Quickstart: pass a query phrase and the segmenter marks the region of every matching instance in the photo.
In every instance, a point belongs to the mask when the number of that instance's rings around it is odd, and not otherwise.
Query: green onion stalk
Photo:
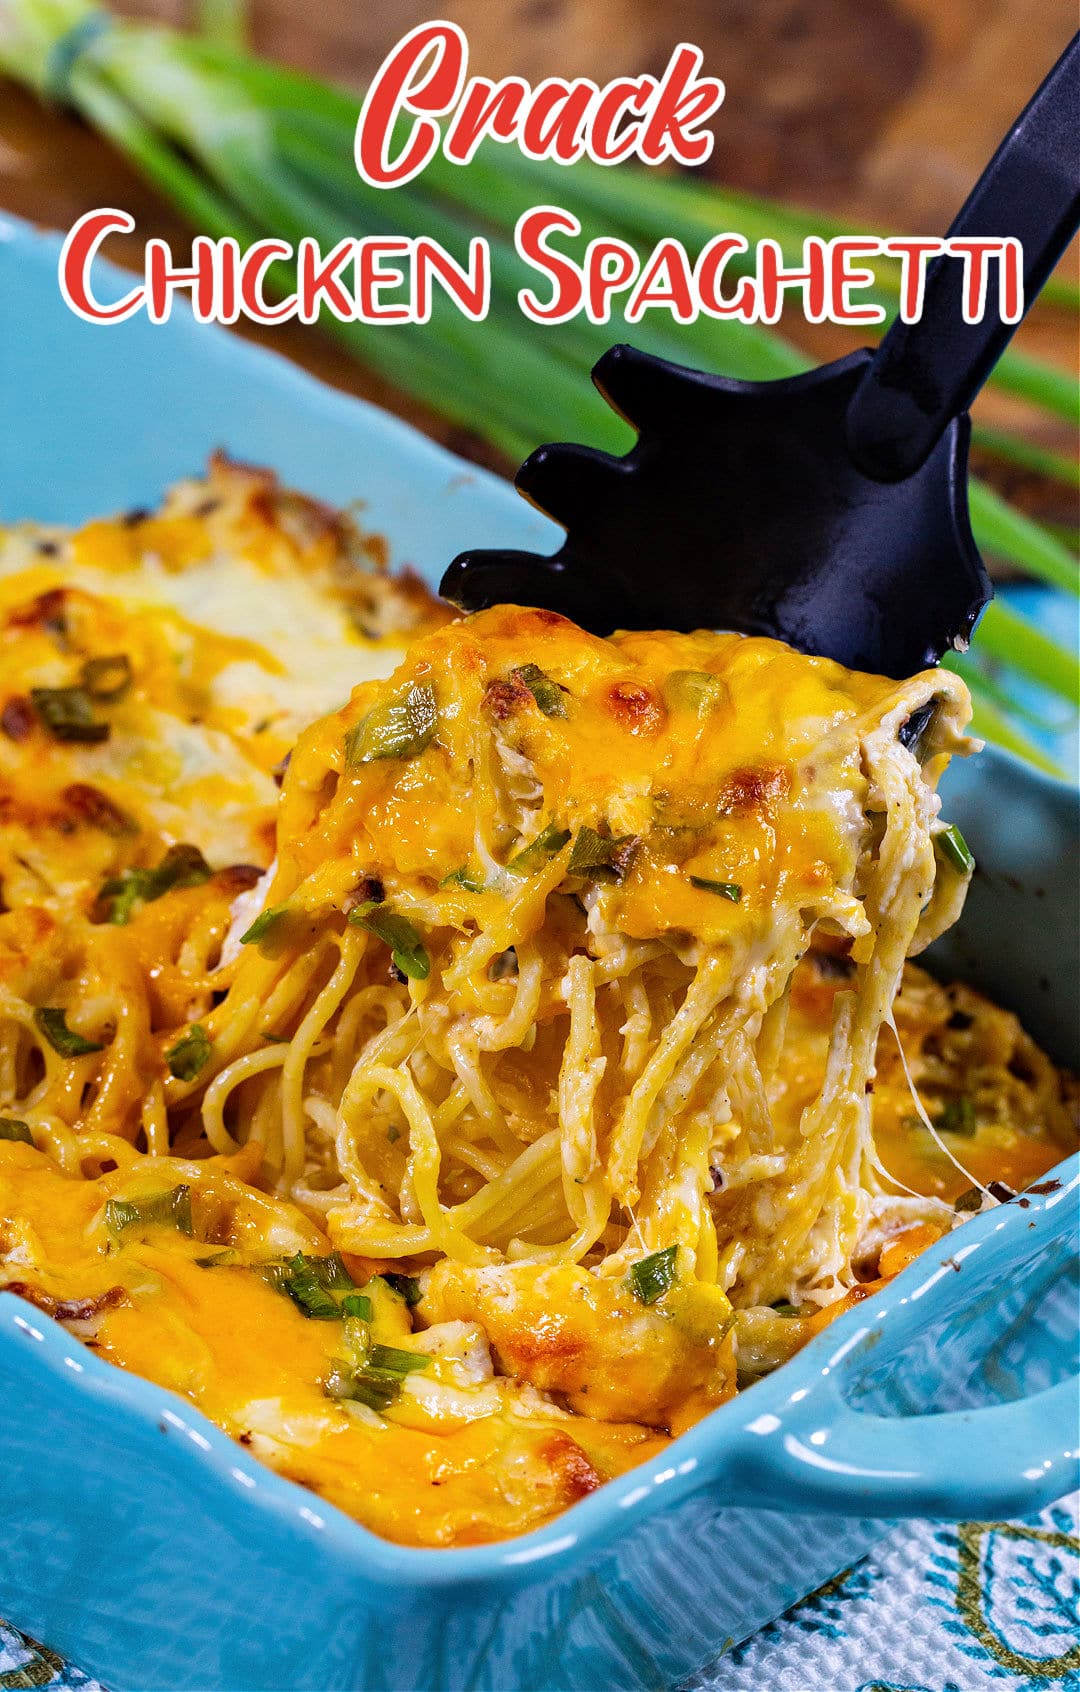
[[[570,168],[526,159],[513,147],[485,141],[469,165],[456,167],[437,154],[421,177],[392,193],[373,189],[356,173],[351,153],[360,97],[316,78],[263,61],[242,48],[243,5],[203,0],[197,37],[113,17],[85,0],[7,0],[0,16],[0,68],[51,102],[71,107],[112,142],[199,232],[248,244],[269,233],[296,244],[310,235],[326,250],[350,236],[428,234],[460,259],[477,233],[488,239],[493,279],[488,320],[473,324],[440,297],[426,325],[345,323],[325,312],[319,324],[357,360],[449,422],[473,432],[514,463],[544,439],[580,441],[620,453],[633,439],[626,424],[603,405],[587,380],[588,369],[613,341],[627,335],[646,352],[747,380],[783,379],[808,367],[807,356],[775,328],[702,318],[691,324],[643,321],[628,328],[616,302],[611,324],[536,325],[523,316],[516,300],[524,275],[512,242],[515,222],[532,205],[551,202],[567,208],[581,223],[580,247],[599,234],[619,236],[643,249],[665,235],[681,239],[692,257],[720,230],[778,238],[787,261],[798,259],[806,236],[850,233],[850,226],[811,211],[629,165],[610,171],[584,160]],[[1031,684],[1074,717],[1080,697],[1080,662],[1015,609],[996,600],[983,616],[972,652],[949,660],[973,688],[976,730],[1039,765],[1062,773],[1027,731],[1044,727],[1024,701]],[[970,517],[980,548],[1033,579],[1075,596],[1080,590],[1074,527],[1056,530],[1020,512],[983,480],[971,480]],[[1075,384],[1066,374],[1014,348],[999,362],[991,384],[1051,417],[1076,418]],[[979,429],[976,437],[989,455],[1076,491],[1077,464],[1008,430]],[[882,259],[866,296],[893,314],[899,297],[899,266]],[[1080,307],[1076,288],[1058,280],[1048,291],[1053,308],[1075,314]],[[278,264],[272,274],[281,295],[295,286],[290,265]]]

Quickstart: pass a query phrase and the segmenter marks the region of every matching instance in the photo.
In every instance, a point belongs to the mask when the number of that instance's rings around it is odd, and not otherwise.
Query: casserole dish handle
[[[883,1416],[856,1409],[844,1396],[845,1372],[842,1365],[825,1369],[809,1390],[744,1425],[733,1474],[740,1500],[757,1504],[889,1519],[916,1515],[948,1519],[1000,1519],[1039,1510],[1080,1485],[1080,1379],[1074,1376],[1038,1393],[998,1405],[908,1416]]]

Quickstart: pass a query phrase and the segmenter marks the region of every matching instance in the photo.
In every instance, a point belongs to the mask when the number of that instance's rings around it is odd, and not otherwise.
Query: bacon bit
[[[879,1256],[878,1268],[881,1278],[891,1279],[908,1267],[921,1253],[938,1242],[942,1237],[941,1231],[926,1223],[910,1227],[885,1244]]]
[[[758,808],[766,809],[790,793],[792,781],[790,769],[785,766],[770,767],[752,767],[733,770],[722,783],[719,799],[719,808],[722,814],[735,814]]]
[[[567,1434],[556,1432],[544,1441],[539,1450],[539,1455],[550,1467],[557,1482],[560,1496],[575,1500],[588,1495],[602,1485],[602,1479],[581,1447]]]
[[[28,697],[17,695],[8,700],[0,713],[0,727],[6,737],[15,742],[25,742],[33,733],[36,721],[36,717]]]
[[[376,876],[368,875],[361,878],[353,889],[342,902],[342,911],[345,916],[362,904],[371,903],[382,904],[385,899],[385,890],[382,881]]]
[[[612,712],[620,726],[634,734],[654,734],[662,727],[666,716],[665,708],[651,689],[633,682],[618,682],[609,691],[608,697]]]
[[[54,1314],[58,1320],[77,1322],[86,1321],[109,1309],[125,1306],[130,1302],[127,1292],[121,1287],[115,1286],[96,1296],[80,1300],[62,1300],[57,1302]]]
[[[135,824],[108,796],[90,784],[82,783],[71,783],[63,790],[62,798],[76,822],[95,827],[112,836],[121,836],[135,831]]]
[[[59,633],[63,627],[63,618],[68,590],[64,588],[54,588],[44,592],[26,604],[13,610],[8,616],[8,626],[14,628],[50,627]]]
[[[15,1281],[6,1284],[4,1289],[21,1297],[49,1316],[61,1322],[86,1322],[110,1309],[125,1305],[130,1302],[127,1292],[121,1286],[114,1286],[99,1295],[77,1300],[62,1300],[26,1283]]]
[[[216,873],[212,879],[215,886],[231,897],[239,893],[252,889],[262,877],[265,872],[257,865],[242,863],[225,867]]]
[[[496,720],[503,721],[532,702],[532,696],[522,680],[518,676],[508,679],[496,679],[489,683],[484,696],[484,706]]]
[[[1029,1185],[1026,1189],[1027,1194],[1042,1195],[1047,1195],[1058,1191],[1062,1185],[1059,1179],[1050,1179],[1036,1184]]]

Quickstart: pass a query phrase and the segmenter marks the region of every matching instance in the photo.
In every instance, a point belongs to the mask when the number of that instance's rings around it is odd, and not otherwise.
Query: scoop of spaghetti
[[[599,1310],[593,1332],[636,1333],[619,1301],[682,1310],[681,1327],[716,1354],[733,1306],[795,1298],[827,1304],[841,1297],[878,1184],[867,1097],[880,1027],[889,1014],[906,957],[957,916],[967,875],[942,850],[935,783],[969,716],[964,684],[940,670],[898,684],[740,635],[631,633],[599,640],[552,613],[505,606],[447,626],[418,643],[389,682],[359,687],[346,708],[311,727],[294,749],[279,811],[277,863],[259,915],[248,897],[230,992],[207,1020],[214,1060],[201,1106],[205,1134],[220,1153],[258,1137],[285,1191],[326,1216],[332,1240],[350,1253],[425,1269],[425,1306],[435,1315],[480,1314],[516,1372],[573,1397],[583,1383],[583,1349],[520,1345],[577,1304]],[[791,975],[816,936],[851,957],[850,989],[836,995],[825,1074],[797,1115],[783,1109],[781,1065]],[[181,1118],[207,1083],[170,1082],[170,1113]],[[638,1400],[611,1413],[644,1414]]]

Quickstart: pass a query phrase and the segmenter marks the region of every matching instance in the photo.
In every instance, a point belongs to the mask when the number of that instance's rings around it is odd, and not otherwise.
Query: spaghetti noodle
[[[434,612],[389,679],[368,681],[298,735],[284,775],[272,845],[264,821],[243,864],[218,850],[202,793],[179,833],[121,770],[104,798],[132,827],[96,830],[64,877],[65,835],[41,856],[42,822],[15,807],[6,840],[14,860],[33,842],[45,893],[19,867],[0,927],[0,1109],[25,1131],[0,1156],[24,1213],[43,1203],[42,1156],[99,1244],[60,1271],[61,1249],[21,1230],[17,1279],[41,1299],[119,1292],[94,1329],[107,1354],[177,1384],[152,1347],[170,1295],[142,1297],[146,1276],[180,1286],[189,1313],[234,1296],[295,1349],[293,1384],[271,1416],[251,1380],[233,1384],[209,1314],[193,1316],[207,1354],[182,1385],[234,1432],[258,1433],[263,1454],[388,1533],[438,1544],[515,1530],[545,1516],[721,1401],[956,1219],[956,1172],[939,1157],[881,1032],[895,1015],[919,1087],[939,1088],[941,1051],[1004,1012],[959,1011],[905,962],[957,917],[972,864],[961,839],[940,818],[935,784],[950,754],[968,751],[964,684],[943,670],[895,683],[739,635],[632,633],[601,641],[548,612],[506,607],[447,624]],[[938,1121],[976,1195],[1006,1163],[1029,1179],[1054,1161],[1072,1131],[1062,1083],[1040,1054],[1027,1055],[1023,1097],[1002,1106],[1002,1046],[975,1105],[950,1071]],[[436,1508],[375,1501],[333,1467],[331,1432],[362,1441],[421,1421],[430,1444],[400,1460],[459,1476]],[[61,653],[40,619],[8,624],[31,687],[68,685],[72,642],[99,642],[110,607],[89,589]],[[89,704],[89,722],[146,729],[154,672],[147,651],[172,623],[130,646],[133,695]],[[474,1488],[480,1425],[533,1474],[524,1500],[500,1471],[493,1497]],[[101,753],[78,734],[59,744],[65,783]],[[263,758],[255,723],[232,719],[230,757]],[[296,1325],[320,1314],[345,1335],[312,1347]],[[191,700],[159,692],[157,709],[198,728]],[[969,1017],[925,1052],[918,1030]],[[978,1115],[1013,1138],[981,1145]],[[264,806],[241,794],[237,819]],[[210,680],[201,711],[220,710]]]

